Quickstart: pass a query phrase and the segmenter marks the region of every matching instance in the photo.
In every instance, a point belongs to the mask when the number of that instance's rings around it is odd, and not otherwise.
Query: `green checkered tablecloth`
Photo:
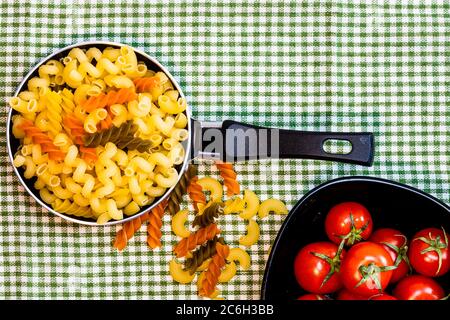
[[[241,184],[256,191],[261,198],[276,197],[285,201],[289,208],[311,188],[330,179],[347,175],[370,175],[396,180],[422,189],[448,203],[450,158],[449,53],[450,1],[240,1],[230,4],[208,1],[153,2],[115,1],[92,4],[82,1],[58,2],[40,1],[21,3],[9,0],[0,3],[0,100],[2,107],[0,141],[0,298],[65,299],[69,298],[136,299],[196,298],[196,286],[175,284],[167,273],[175,236],[170,233],[169,216],[164,219],[163,248],[153,252],[147,249],[144,231],[139,232],[122,254],[114,250],[111,244],[118,227],[89,227],[71,224],[44,211],[20,186],[7,159],[5,135],[6,103],[23,77],[36,62],[58,48],[81,41],[99,39],[127,43],[154,56],[172,71],[183,87],[196,118],[209,121],[229,118],[256,124],[305,130],[342,131],[372,131],[376,138],[375,164],[370,168],[344,164],[307,160],[287,160],[238,163],[236,167]],[[258,299],[268,250],[283,220],[281,216],[271,216],[261,223],[261,237],[259,243],[251,248],[252,268],[239,273],[231,282],[220,286],[223,296],[229,299]],[[232,245],[237,245],[237,240],[246,227],[237,217],[227,216],[220,223],[226,240]],[[200,169],[202,174],[218,174],[203,164]]]

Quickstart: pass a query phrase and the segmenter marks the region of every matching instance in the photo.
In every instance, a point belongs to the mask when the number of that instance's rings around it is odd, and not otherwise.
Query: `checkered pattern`
[[[373,167],[367,168],[352,165],[306,160],[291,160],[238,163],[236,167],[241,184],[256,191],[262,199],[274,197],[284,200],[290,207],[311,188],[330,179],[346,175],[370,175],[388,178],[416,186],[449,203],[450,133],[450,115],[448,90],[450,7],[448,0],[424,1],[239,1],[227,5],[213,1],[179,1],[175,3],[147,1],[112,1],[93,5],[81,0],[64,3],[37,1],[22,4],[9,0],[0,3],[0,100],[3,110],[0,131],[0,253],[0,298],[65,299],[69,298],[134,299],[196,298],[196,286],[173,283],[167,271],[175,238],[170,232],[168,216],[164,221],[163,248],[153,253],[146,248],[144,231],[138,234],[122,254],[110,247],[117,227],[95,228],[71,224],[45,212],[20,187],[7,159],[5,143],[5,120],[6,98],[11,96],[24,75],[37,61],[58,48],[81,41],[99,39],[123,42],[144,50],[158,59],[171,70],[184,88],[195,117],[209,121],[229,118],[257,124],[306,130],[370,131],[376,134],[376,155]],[[282,222],[280,216],[271,216],[261,223],[261,240],[250,251],[253,265],[249,271],[241,272],[228,284],[221,285],[222,294],[229,299],[258,299],[268,250]],[[246,227],[237,217],[227,216],[220,221],[226,239],[233,246]],[[200,173],[217,175],[213,168],[202,164]]]

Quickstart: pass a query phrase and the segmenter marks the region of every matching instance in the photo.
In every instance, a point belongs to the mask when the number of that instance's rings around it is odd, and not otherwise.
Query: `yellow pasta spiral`
[[[49,124],[49,130],[54,136],[63,130],[61,125],[62,121],[62,117],[61,115],[62,109],[61,105],[62,99],[57,93],[52,91],[48,91],[44,96],[47,107],[47,111],[46,112]]]

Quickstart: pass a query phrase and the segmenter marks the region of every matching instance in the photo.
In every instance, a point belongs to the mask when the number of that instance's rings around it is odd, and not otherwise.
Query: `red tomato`
[[[294,269],[296,278],[300,286],[308,292],[320,294],[330,293],[338,290],[342,285],[339,275],[340,261],[345,253],[343,251],[338,257],[338,246],[330,242],[315,242],[317,243],[308,244],[299,251],[294,262]]]
[[[383,246],[372,242],[363,242],[357,244],[350,248],[342,262],[340,273],[343,284],[348,290],[357,294],[365,296],[371,296],[378,293],[382,293],[389,283],[394,268],[391,256]]]
[[[336,300],[366,300],[369,299],[365,296],[359,295],[354,293],[350,291],[345,288],[342,288],[338,293],[336,298],[338,299]]]
[[[346,241],[346,245],[352,245],[362,240],[368,239],[372,231],[373,225],[372,219],[370,214],[366,208],[360,204],[355,202],[344,202],[333,207],[328,214],[325,221],[325,230],[328,237],[334,243],[339,244],[345,237]]]
[[[410,269],[407,253],[408,248],[407,244],[407,240],[406,236],[399,231],[394,229],[388,228],[384,228],[375,230],[369,239],[369,241],[377,243],[382,244],[389,253],[394,263],[399,262],[399,264],[395,270],[393,271],[390,283],[394,283],[406,276]]]
[[[323,295],[311,294],[306,294],[297,298],[297,300],[330,300],[329,298]]]
[[[442,276],[450,270],[450,257],[448,241],[448,234],[443,230],[435,228],[427,228],[416,233],[411,241],[408,253],[409,259],[412,266],[417,272],[425,276],[434,277]]]
[[[401,300],[438,300],[444,298],[444,291],[442,287],[434,280],[430,278],[420,275],[411,275],[401,280],[393,290],[394,296]]]
[[[375,295],[369,298],[369,300],[399,300],[393,296],[383,293],[381,294]]]

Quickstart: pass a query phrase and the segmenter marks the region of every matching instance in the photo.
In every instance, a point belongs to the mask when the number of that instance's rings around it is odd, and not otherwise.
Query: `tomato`
[[[426,276],[433,277],[442,276],[450,270],[450,257],[448,241],[448,235],[443,228],[442,230],[435,228],[427,228],[416,233],[412,239],[408,253],[409,260],[413,268],[419,273]]]
[[[394,229],[388,228],[384,228],[375,230],[369,239],[369,241],[377,243],[382,244],[389,253],[391,257],[395,264],[399,263],[396,269],[393,271],[390,283],[394,283],[398,281],[407,275],[410,270],[409,261],[407,255],[408,246],[407,245],[407,240],[406,236],[399,231]]]
[[[365,296],[371,296],[378,293],[382,293],[389,283],[392,275],[392,270],[395,269],[391,256],[382,245],[371,242],[363,242],[357,244],[350,248],[341,264],[340,275],[344,286],[350,291],[357,294]]]
[[[411,275],[401,280],[393,290],[394,296],[401,300],[438,300],[444,298],[444,291],[442,287],[434,280],[430,278],[420,275]]]
[[[329,298],[323,295],[311,294],[306,294],[297,298],[297,300],[330,300]]]
[[[339,244],[344,239],[346,239],[345,245],[352,245],[362,240],[368,239],[372,231],[373,225],[372,219],[370,214],[366,208],[360,204],[355,202],[344,202],[333,207],[328,214],[325,221],[325,230],[328,237],[334,243]]]
[[[381,294],[375,295],[369,298],[369,300],[398,300],[397,298],[388,294],[383,293]]]
[[[340,262],[344,254],[343,249],[339,255],[338,252],[338,246],[330,242],[315,242],[317,243],[308,244],[299,251],[294,262],[294,270],[297,281],[302,288],[309,292],[320,294],[330,293],[338,290],[342,285],[339,274]]]
[[[336,298],[338,299],[336,300],[366,300],[369,299],[365,296],[359,295],[354,293],[350,291],[345,288],[342,288],[338,293]]]

